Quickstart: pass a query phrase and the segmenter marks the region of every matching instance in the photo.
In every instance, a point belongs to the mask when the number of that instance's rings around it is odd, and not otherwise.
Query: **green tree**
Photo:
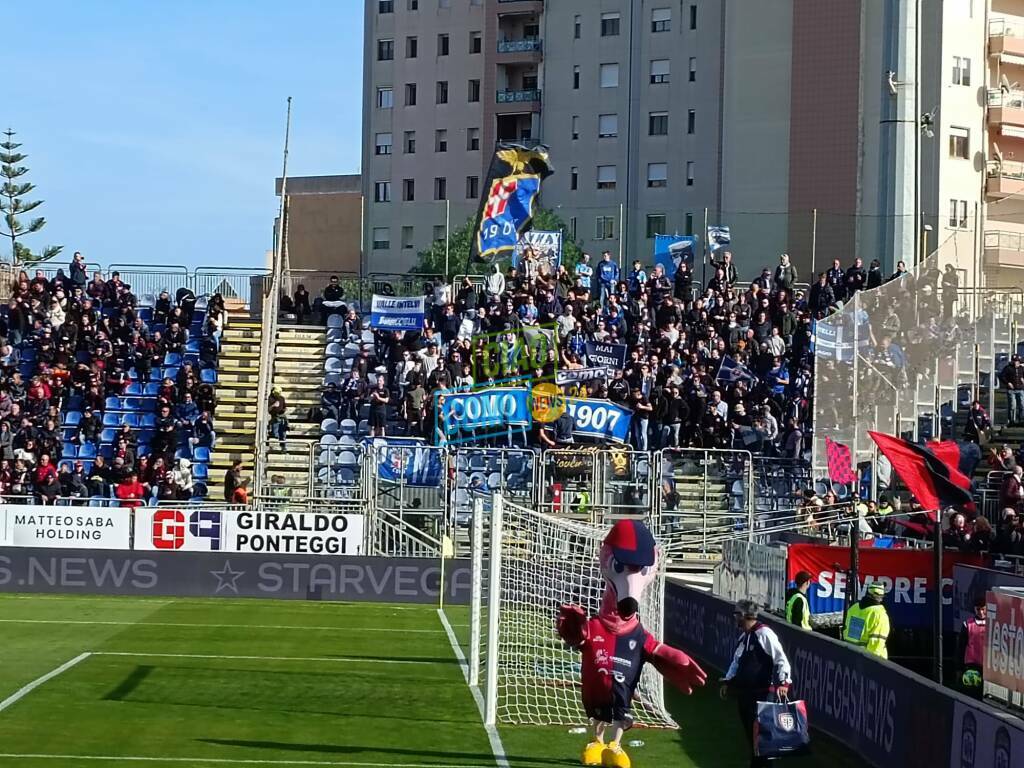
[[[475,216],[458,228],[451,231],[448,254],[448,278],[463,274],[485,274],[489,272],[489,265],[485,263],[469,263],[469,257],[475,221]],[[578,243],[570,239],[568,229],[563,220],[554,212],[548,209],[538,208],[535,212],[532,224],[532,229],[548,231],[562,231],[563,238],[562,264],[571,272],[583,255]],[[429,249],[419,252],[419,261],[413,271],[420,274],[445,274],[445,242],[443,238],[433,242]]]
[[[43,200],[29,201],[24,199],[36,186],[26,181],[17,181],[30,171],[26,166],[18,165],[28,156],[17,151],[21,144],[13,141],[16,132],[9,129],[4,132],[5,141],[0,142],[0,176],[5,181],[0,188],[0,208],[6,229],[0,231],[4,235],[10,238],[12,245],[12,258],[15,266],[32,265],[50,260],[60,253],[64,246],[46,246],[40,253],[34,253],[18,239],[39,231],[47,224],[43,217],[32,218],[26,225],[18,217],[32,211],[42,204]]]

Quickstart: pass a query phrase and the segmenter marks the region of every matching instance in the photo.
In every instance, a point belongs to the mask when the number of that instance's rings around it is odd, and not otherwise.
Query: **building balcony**
[[[995,160],[987,162],[987,181],[986,188],[987,194],[993,197],[1003,198],[1016,195],[1024,195],[1024,162],[1016,161]]]
[[[524,90],[500,90],[496,92],[496,103],[501,104],[513,104],[533,102],[540,102],[541,98],[541,93],[540,89],[526,89]]]
[[[1000,231],[984,231],[984,268],[989,269],[1007,268],[1024,269],[1024,233],[1020,232]]]
[[[543,49],[541,40],[534,38],[511,40],[501,40],[497,41],[497,53],[516,53],[539,52]]]
[[[1004,18],[994,18],[989,21],[989,56],[999,55],[1004,62],[1019,64],[1024,64],[1024,27]],[[1011,57],[1020,57],[1020,61],[1014,61]]]
[[[1014,126],[1024,128],[1024,90],[989,89],[987,93],[988,113],[988,123],[992,126]]]
[[[543,0],[498,0],[497,14],[502,15],[509,14],[540,13],[543,11]]]

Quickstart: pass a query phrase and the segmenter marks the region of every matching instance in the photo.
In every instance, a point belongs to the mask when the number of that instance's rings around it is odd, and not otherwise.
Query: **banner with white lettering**
[[[598,438],[602,440],[612,440],[618,442],[625,442],[629,440],[632,411],[609,401],[592,399],[566,398],[567,409],[574,421],[573,431],[575,435]]]
[[[993,683],[1018,694],[1024,693],[1024,589],[997,588],[986,593],[988,616],[987,646],[984,658],[984,679],[986,683]]]
[[[597,367],[574,369],[560,369],[556,371],[556,385],[576,384],[588,382],[596,380],[603,380],[609,378],[609,373],[608,369],[603,367]]]
[[[526,248],[530,248],[536,260],[538,270],[543,266],[547,266],[548,274],[555,275],[561,263],[562,253],[562,232],[556,231],[530,230],[522,234],[513,252],[512,259],[512,266],[519,269],[523,258],[523,254]]]
[[[624,369],[628,351],[626,344],[609,343],[588,341],[585,346],[588,365],[593,366],[600,366],[617,369]]]
[[[2,541],[5,545],[23,547],[47,547],[117,549],[129,549],[131,544],[131,512],[126,508],[62,507],[35,505],[10,505],[3,510]]]
[[[410,331],[423,330],[425,319],[425,297],[390,297],[374,294],[372,298],[372,303],[370,323],[371,328],[395,331]]]

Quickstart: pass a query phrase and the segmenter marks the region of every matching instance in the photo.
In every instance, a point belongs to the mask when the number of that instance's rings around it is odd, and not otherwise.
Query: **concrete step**
[[[244,372],[232,370],[222,370],[218,371],[218,387],[230,384],[236,384],[256,386],[258,383],[258,368],[254,368],[249,372]]]
[[[282,376],[293,375],[318,375],[322,380],[324,373],[323,360],[311,360],[307,358],[302,360],[275,360],[275,373]]]
[[[259,340],[262,336],[262,328],[256,328],[254,329],[229,326],[223,330],[222,341],[233,340],[254,339]]]
[[[218,364],[218,377],[221,372],[251,375],[258,375],[259,369],[259,358],[229,358],[221,357]]]
[[[277,339],[279,343],[285,341],[299,343],[318,343],[326,344],[326,340],[327,334],[325,329],[314,327],[304,327],[300,328],[292,327],[278,327]]]

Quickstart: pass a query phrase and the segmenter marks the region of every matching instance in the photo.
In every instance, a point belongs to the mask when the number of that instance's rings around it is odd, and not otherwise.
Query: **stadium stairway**
[[[305,326],[283,325],[278,328],[273,359],[273,386],[280,388],[287,404],[287,416],[289,423],[287,451],[283,451],[276,440],[270,439],[265,476],[266,481],[275,475],[282,476],[291,496],[306,495],[309,479],[309,443],[317,441],[320,436],[320,419],[318,415],[324,371],[326,332],[322,326]]]
[[[251,477],[255,458],[256,427],[254,405],[257,400],[262,329],[260,322],[249,318],[247,314],[230,315],[223,334],[218,362],[217,404],[214,416],[217,444],[211,455],[209,488],[211,499],[220,501],[223,497],[223,477],[235,459],[243,461],[243,477]]]

